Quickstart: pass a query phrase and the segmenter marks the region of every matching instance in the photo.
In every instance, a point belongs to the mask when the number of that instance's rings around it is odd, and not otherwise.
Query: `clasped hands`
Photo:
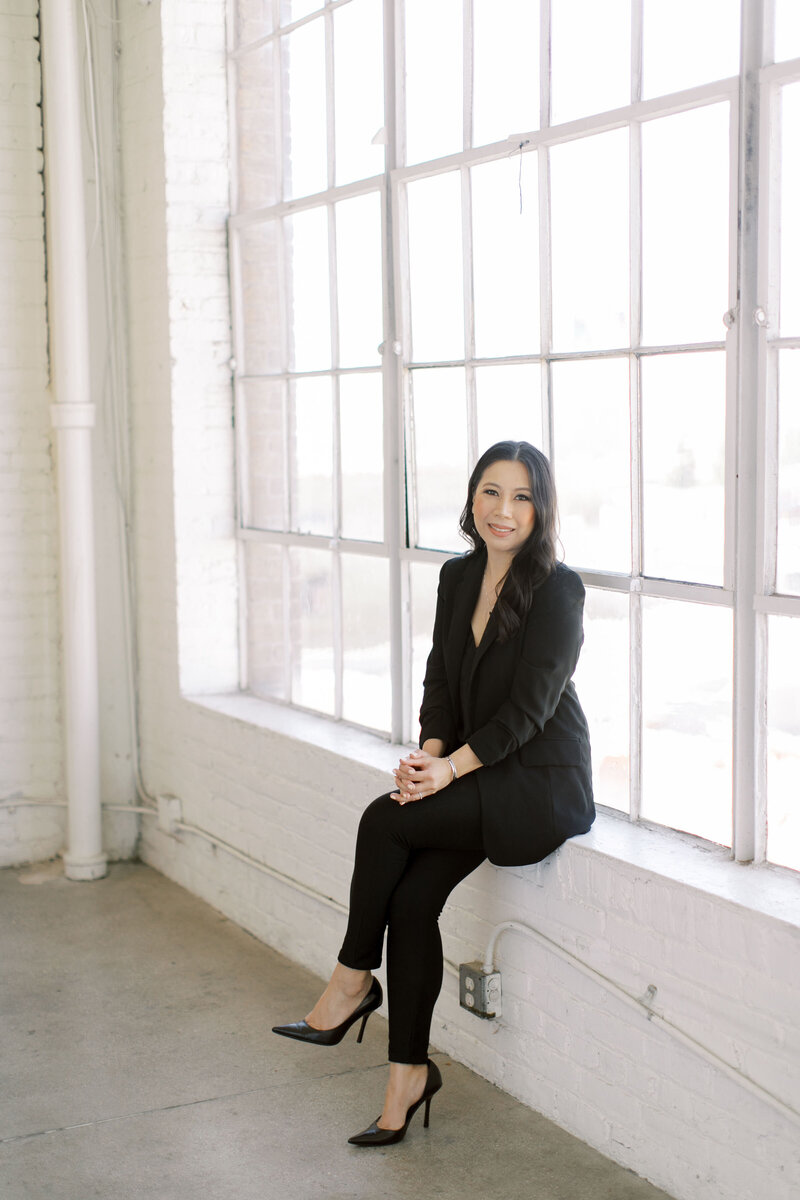
[[[391,793],[391,797],[402,805],[432,795],[446,787],[452,780],[453,774],[449,763],[446,758],[435,757],[423,750],[416,750],[400,760],[397,769],[393,772],[398,790]]]

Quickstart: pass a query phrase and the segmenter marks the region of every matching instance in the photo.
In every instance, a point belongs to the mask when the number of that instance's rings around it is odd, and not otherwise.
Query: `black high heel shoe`
[[[290,1038],[318,1045],[335,1045],[341,1041],[349,1029],[357,1020],[362,1019],[361,1027],[356,1042],[361,1043],[368,1016],[379,1007],[384,999],[379,980],[373,978],[370,990],[354,1012],[339,1025],[330,1030],[319,1030],[312,1027],[304,1020],[284,1025],[272,1027],[272,1032]]]
[[[420,1106],[425,1103],[424,1127],[428,1128],[430,1111],[431,1099],[442,1086],[441,1074],[436,1064],[428,1058],[427,1063],[428,1075],[425,1089],[420,1099],[410,1106],[407,1111],[404,1125],[398,1130],[383,1129],[377,1124],[377,1120],[366,1130],[348,1139],[349,1144],[360,1146],[387,1146],[403,1140],[412,1117]]]

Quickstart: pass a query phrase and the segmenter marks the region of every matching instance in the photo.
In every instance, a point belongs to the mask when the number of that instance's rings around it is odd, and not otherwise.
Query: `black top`
[[[475,644],[473,633],[470,625],[466,638],[461,665],[459,684],[459,710],[457,726],[457,740],[459,745],[465,744],[472,730],[471,702],[470,691],[473,667],[475,661],[477,648]]]

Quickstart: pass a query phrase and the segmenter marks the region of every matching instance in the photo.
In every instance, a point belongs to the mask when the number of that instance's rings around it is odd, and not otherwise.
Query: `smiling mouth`
[[[514,532],[513,528],[511,527],[500,526],[489,523],[489,529],[495,534],[499,536],[506,536]]]

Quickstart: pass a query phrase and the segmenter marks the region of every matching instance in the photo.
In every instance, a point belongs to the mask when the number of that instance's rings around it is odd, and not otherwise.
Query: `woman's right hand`
[[[412,751],[407,757],[401,759],[394,773],[399,791],[390,795],[402,804],[428,797],[442,790],[452,782],[453,773],[448,761],[442,757],[433,755],[424,749]]]

